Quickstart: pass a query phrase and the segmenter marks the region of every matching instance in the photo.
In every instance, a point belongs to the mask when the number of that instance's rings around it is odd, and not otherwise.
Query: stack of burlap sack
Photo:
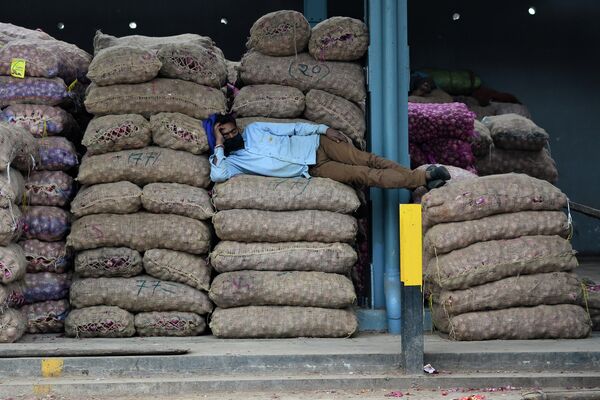
[[[349,186],[325,178],[273,178],[245,175],[241,175],[214,186],[213,201],[218,211],[212,220],[217,236],[222,240],[210,254],[211,265],[219,273],[211,284],[210,297],[217,306],[211,318],[210,326],[215,336],[227,338],[328,337],[348,337],[357,330],[357,319],[350,307],[357,298],[352,281],[347,277],[358,256],[349,243],[354,241],[357,231],[357,220],[350,215],[360,204],[355,191]]]
[[[87,110],[97,115],[89,124],[82,141],[88,150],[82,161],[77,179],[84,186],[72,203],[72,211],[76,218],[68,242],[78,253],[75,258],[75,270],[79,279],[74,282],[71,293],[71,303],[74,308],[66,322],[66,333],[71,336],[88,337],[113,337],[161,335],[190,336],[202,333],[207,327],[203,316],[213,310],[207,293],[210,282],[210,269],[204,256],[208,253],[212,235],[208,221],[214,213],[207,190],[209,183],[208,141],[200,119],[225,110],[225,98],[219,88],[225,80],[226,68],[221,51],[207,38],[189,34],[163,38],[152,38],[137,36],[118,38],[98,33],[95,39],[95,56],[88,75],[93,82],[85,101]]]
[[[294,121],[309,121],[330,126],[343,132],[359,147],[364,148],[366,125],[364,113],[366,90],[363,67],[359,61],[364,55],[368,47],[368,30],[362,21],[345,17],[333,17],[318,24],[312,29],[303,15],[297,11],[283,10],[265,15],[255,22],[251,29],[247,47],[249,51],[244,55],[238,68],[239,76],[238,83],[244,86],[236,93],[232,108],[239,118],[238,123],[242,129],[249,123],[257,121],[285,122]]]
[[[578,264],[568,238],[570,228],[568,218],[561,209],[567,205],[567,197],[550,183],[520,174],[505,174],[466,180],[427,193],[422,200],[425,231],[424,240],[425,276],[426,285],[431,293],[432,315],[435,327],[456,340],[565,338],[582,338],[589,335],[591,326],[588,314],[581,304],[583,294],[580,282],[571,272]]]
[[[588,311],[590,315],[593,325],[592,329],[596,331],[600,330],[600,285],[591,283],[585,285],[585,290],[584,295],[582,300],[582,304]]]

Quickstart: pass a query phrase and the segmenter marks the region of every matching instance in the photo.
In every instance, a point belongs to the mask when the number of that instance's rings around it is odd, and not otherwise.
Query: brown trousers
[[[317,151],[316,164],[308,169],[311,176],[329,178],[347,184],[357,184],[371,187],[390,188],[402,188],[413,189],[426,184],[425,171],[408,169],[394,162],[370,153],[358,150],[351,143],[338,143],[323,135],[320,138],[320,145]]]

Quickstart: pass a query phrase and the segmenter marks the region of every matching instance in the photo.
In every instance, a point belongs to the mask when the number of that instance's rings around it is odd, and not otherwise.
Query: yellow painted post
[[[422,208],[420,204],[401,204],[399,213],[400,217],[400,221],[399,225],[401,280],[405,286],[417,286],[422,287]]]

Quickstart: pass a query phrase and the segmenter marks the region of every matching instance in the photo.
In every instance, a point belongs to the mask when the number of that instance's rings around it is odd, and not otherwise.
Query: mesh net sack
[[[79,169],[78,180],[81,184],[88,185],[124,181],[129,181],[139,185],[158,182],[180,183],[198,187],[207,187],[210,183],[210,165],[207,156],[197,156],[185,151],[179,151],[157,147],[147,147],[139,150],[130,150],[84,157]]]
[[[281,10],[266,14],[259,18],[252,26],[250,30],[250,36],[246,44],[247,49],[254,49],[261,53],[273,56],[286,56],[296,54],[305,50],[308,44],[311,33],[310,25],[302,13],[291,10]]]
[[[148,312],[136,314],[134,319],[137,334],[144,337],[157,336],[175,336],[179,337],[196,336],[204,332],[206,328],[205,318],[195,313],[185,312]]]
[[[87,77],[93,82],[99,86],[103,86],[119,84],[126,84],[141,83],[149,81],[156,77],[163,64],[154,50],[133,46],[115,46],[98,51],[94,57],[89,67]]]
[[[25,184],[25,188],[26,204],[31,205],[36,205],[55,206],[62,207],[67,205],[75,191],[73,178],[61,171],[38,171],[30,174]]]
[[[237,116],[244,117],[261,116],[279,118],[292,118],[300,116],[304,110],[305,106],[305,96],[300,90],[294,87],[269,84],[264,85],[251,85],[243,87],[235,97],[232,110]]]
[[[23,250],[18,244],[9,244],[8,246],[0,247],[0,283],[7,284],[21,279],[25,274],[27,268],[27,264]]]
[[[318,210],[345,213],[353,213],[361,204],[353,188],[328,178],[284,178],[264,177],[252,175],[238,175],[220,184],[215,185],[212,196],[215,206],[218,210],[235,209],[253,209],[277,211],[302,210]]]
[[[210,254],[210,263],[219,273],[244,270],[297,271],[316,271],[345,274],[350,270],[357,260],[357,254],[351,246],[345,243],[290,242],[284,243],[248,243],[220,241]]]
[[[254,122],[260,122],[281,123],[294,123],[298,122],[315,124],[314,122],[299,118],[280,118],[258,117],[244,117],[240,118],[236,118],[236,123],[238,128],[242,131],[250,124]]]
[[[35,140],[31,134],[25,129],[8,123],[4,121],[0,121],[0,171],[5,171],[16,158],[20,156],[27,159],[26,161],[30,161],[30,158],[34,151],[35,147]],[[30,164],[26,162],[25,165],[14,165],[17,169],[22,170],[21,166],[25,166],[24,170],[27,171]]]
[[[428,164],[441,164],[454,166],[468,170],[476,174],[475,164],[476,159],[472,152],[470,141],[451,138],[436,138],[417,145],[423,153]]]
[[[352,336],[358,330],[358,323],[355,315],[351,309],[331,309],[307,307],[251,306],[226,309],[217,308],[211,316],[210,327],[215,336],[221,338],[289,338],[304,337],[343,338]]]
[[[82,144],[87,148],[87,154],[92,155],[131,149],[137,149],[145,147],[150,144],[152,135],[149,123],[145,118],[140,115],[132,114],[126,114],[122,115],[110,115],[93,118],[88,125],[82,140]]]
[[[227,66],[222,51],[211,44],[212,45],[202,45],[190,43],[186,44],[170,43],[161,46],[158,52],[158,56],[162,64],[160,71],[160,75],[166,77],[180,79],[215,88],[220,88],[225,84],[227,76]]]
[[[172,183],[154,183],[144,186],[141,199],[144,209],[153,213],[162,214],[175,214],[201,220],[211,219],[215,212],[208,192],[204,189],[182,184]]]
[[[212,46],[213,42],[209,37],[205,37],[195,34],[190,33],[172,36],[160,37],[151,37],[139,35],[134,35],[119,37],[117,37],[105,34],[98,30],[95,35],[93,43],[95,54],[98,54],[99,51],[106,48],[116,46],[129,46],[142,47],[157,50],[167,44],[195,44],[207,46]]]
[[[27,327],[27,321],[24,315],[20,311],[12,309],[6,309],[1,311],[0,312],[0,343],[12,343],[20,339],[26,331]]]
[[[570,242],[558,236],[524,236],[519,238],[506,240],[498,240],[476,243],[465,248],[441,255],[430,260],[427,269],[427,279],[448,290],[462,289],[511,276],[548,272],[568,271],[574,269],[578,265]]]
[[[356,296],[352,281],[343,275],[319,272],[275,271],[236,271],[219,274],[212,283],[210,289],[210,298],[218,307],[227,308],[252,305],[257,306],[294,306],[336,308],[344,308],[353,304],[356,300]]]
[[[490,152],[493,142],[489,129],[483,123],[476,119],[474,122],[474,130],[476,134],[469,139],[473,153],[476,157],[481,157],[486,155]]]
[[[136,213],[123,215],[113,214],[99,214],[85,216],[75,221],[66,243],[76,250],[84,250],[102,247],[128,247],[140,251],[144,251],[155,248],[163,248],[197,254],[207,254],[211,238],[210,228],[204,222],[182,216],[167,214]]]
[[[282,57],[271,57],[252,50],[244,55],[239,68],[240,77],[245,84],[276,84],[295,87],[305,92],[311,89],[320,89],[355,102],[362,102],[366,97],[366,93],[364,73],[362,66],[356,63],[330,61],[326,62],[317,61],[307,53],[301,53],[296,56]]]
[[[61,300],[57,301],[48,301],[24,306],[21,310],[27,321],[27,332],[32,334],[47,333],[58,333],[63,332],[65,319],[69,313],[70,307],[68,300]]]
[[[212,114],[225,112],[226,108],[225,96],[220,90],[190,82],[176,79],[157,78],[150,82],[135,84],[125,84],[109,86],[102,86],[90,85],[85,101],[85,106],[88,112],[96,115],[119,114],[140,114],[147,116],[162,112],[177,112],[201,119],[206,118]]]
[[[0,208],[12,208],[14,204],[19,203],[22,201],[25,188],[25,182],[23,176],[17,170],[10,168],[0,173]]]
[[[130,182],[124,181],[119,182],[93,185],[86,187],[79,191],[77,195],[71,203],[71,211],[75,217],[81,217],[87,215],[104,213],[119,214],[127,214],[137,212],[141,207],[141,200],[142,190],[136,185]]]
[[[70,274],[58,274],[46,272],[42,273],[26,273],[22,286],[22,293],[26,304],[32,304],[37,302],[41,302],[53,300],[59,300],[68,298],[72,280]]]
[[[177,251],[158,249],[152,249],[145,251],[143,259],[143,267],[147,274],[156,278],[170,281],[183,283],[196,289],[208,291],[210,284],[211,269],[205,259],[198,256]]]
[[[27,262],[27,272],[33,273],[42,272],[65,273],[71,264],[72,258],[71,252],[67,250],[65,241],[53,242],[45,242],[33,239],[19,242],[19,244],[22,248]]]
[[[184,150],[196,154],[200,154],[208,152],[209,148],[207,136],[201,121],[180,113],[160,113],[155,115],[151,116],[150,121],[153,142],[160,147],[164,147],[176,150]]]
[[[63,240],[68,233],[71,223],[71,215],[66,211],[58,207],[40,206],[31,206],[24,209],[24,221],[23,236],[27,239],[36,239],[51,242]]]
[[[78,165],[79,164],[76,150],[74,144],[64,137],[53,136],[55,137],[44,137],[36,139],[37,143],[36,170],[59,171],[66,171]]]
[[[325,20],[319,23],[313,27],[308,46],[310,54],[317,59],[322,60],[331,60],[350,61],[362,58],[368,49],[369,41],[369,34],[366,24],[360,20],[352,18],[336,16]]]
[[[539,127],[532,120],[516,114],[504,114],[502,115],[485,117],[482,121],[489,129],[493,140],[496,147],[512,150],[523,150],[538,151],[543,149],[548,142],[549,136],[545,130]]]
[[[555,162],[546,148],[540,151],[512,150],[506,150],[494,147],[487,156],[477,159],[476,164],[477,169],[481,175],[485,175],[502,174],[512,172],[521,173],[553,183],[558,180],[558,172]]]
[[[21,212],[17,206],[12,206],[6,209],[0,208],[0,246],[5,246],[12,242],[16,241],[22,234],[25,223]]]
[[[105,338],[113,338],[130,337],[135,334],[134,319],[133,314],[117,307],[99,306],[72,310],[66,318],[64,325],[65,327],[65,334],[70,337],[87,338],[92,338],[96,337]]]
[[[558,188],[547,182],[521,174],[506,174],[482,177],[477,179],[458,182],[452,185],[431,191],[424,196],[422,201],[424,222],[427,227],[439,223],[446,222],[472,220],[495,214],[520,211],[559,210],[567,205],[567,198]]]
[[[8,107],[0,112],[0,119],[28,130],[34,137],[40,137],[48,135],[54,135],[69,131],[78,125],[71,115],[61,108],[57,107],[41,105],[20,104],[16,104]]]
[[[362,145],[366,144],[364,139],[366,128],[366,123],[364,114],[358,106],[351,102],[341,97],[319,90],[312,89],[306,94],[306,109],[304,113],[305,118],[315,122],[321,123],[333,128],[341,131],[347,135],[358,144]]]
[[[138,275],[143,271],[142,256],[138,251],[123,247],[105,247],[96,249],[83,251],[78,253],[75,258],[75,271],[79,277],[86,278],[113,277],[130,277]]]
[[[358,228],[356,219],[351,216],[327,211],[317,211],[313,210],[293,211],[231,210],[219,211],[212,219],[217,236],[222,240],[245,242],[276,242],[313,241],[329,243],[336,242],[353,242]]]
[[[418,144],[428,143],[432,140],[443,138],[446,139],[451,138],[463,141],[469,141],[474,135],[474,122],[475,116],[464,103],[456,103],[438,104],[433,104],[409,103],[408,110],[409,137],[411,142],[420,143]]]
[[[105,305],[116,306],[132,312],[171,311],[184,311],[205,314],[212,311],[212,304],[206,294],[189,286],[179,283],[161,280],[144,275],[130,278],[88,278],[76,281],[72,285],[70,295],[71,304],[77,308],[81,308],[99,305]]]
[[[0,106],[2,107],[14,104],[34,104],[55,106],[65,101],[68,97],[67,87],[62,79],[58,78],[36,78],[30,77],[22,79],[9,76],[0,76]]]
[[[19,281],[15,282],[5,285],[0,285],[0,312],[7,308],[13,308],[20,307],[26,304],[25,298],[23,290],[24,284],[24,280]]]

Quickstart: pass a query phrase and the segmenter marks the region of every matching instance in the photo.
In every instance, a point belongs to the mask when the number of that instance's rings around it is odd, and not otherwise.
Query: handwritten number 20
[[[321,71],[321,66],[317,65],[312,66],[311,70],[312,74],[308,73],[309,69],[309,65],[305,64],[299,64],[298,67],[301,73],[306,76],[313,76],[319,74]]]

